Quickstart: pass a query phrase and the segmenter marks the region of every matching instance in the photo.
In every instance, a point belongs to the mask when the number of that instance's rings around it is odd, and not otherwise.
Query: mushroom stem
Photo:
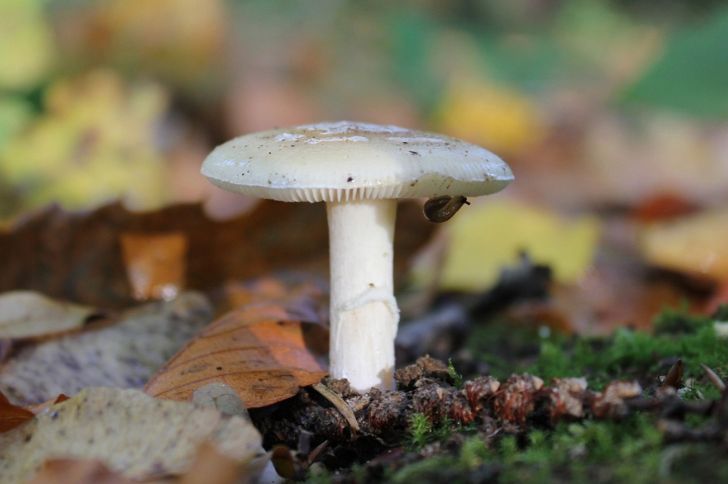
[[[394,343],[399,317],[399,311],[393,293],[393,240],[397,200],[363,200],[342,202],[327,202],[327,212],[329,228],[331,293],[330,324],[330,375],[335,378],[347,378],[354,389],[364,391],[374,387],[393,390]]]

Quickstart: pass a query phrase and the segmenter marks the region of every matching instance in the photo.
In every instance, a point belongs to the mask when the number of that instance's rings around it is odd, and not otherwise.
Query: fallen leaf
[[[215,445],[205,441],[199,447],[193,462],[187,472],[175,479],[165,478],[159,482],[186,484],[196,484],[202,482],[206,484],[243,484],[254,480],[247,468],[249,464],[227,456],[220,452]],[[30,484],[132,484],[138,481],[124,477],[121,473],[112,471],[100,460],[77,459],[65,458],[47,460]],[[269,482],[264,479],[257,482]]]
[[[256,481],[253,474],[248,469],[251,463],[232,458],[224,454],[215,446],[205,441],[198,449],[196,457],[189,469],[179,480],[179,484],[196,484],[200,483],[211,484],[243,484]],[[268,482],[261,479],[257,482]]]
[[[695,212],[699,208],[696,204],[677,193],[671,192],[663,192],[648,197],[641,201],[632,211],[634,218],[643,223],[646,223],[669,220]]]
[[[104,463],[98,460],[81,460],[64,458],[66,459],[52,459],[45,462],[40,470],[30,482],[32,484],[133,484],[133,481],[122,476],[120,473],[111,471]]]
[[[37,208],[56,201],[77,209],[107,202],[110,198],[122,197],[136,207],[159,206],[167,197],[164,153],[156,130],[165,125],[169,97],[165,87],[149,79],[130,82],[112,70],[97,67],[73,77],[53,76],[45,82],[38,96],[40,112],[25,128],[0,148],[0,176],[16,189],[24,208]]]
[[[123,258],[120,241],[121,234],[154,235],[175,233],[184,235],[187,244],[186,265],[186,286],[191,289],[210,290],[220,287],[225,281],[250,279],[279,270],[311,271],[328,276],[328,231],[324,204],[262,202],[250,213],[228,221],[216,222],[207,217],[199,204],[176,205],[150,212],[131,213],[119,204],[107,205],[89,213],[66,213],[55,206],[26,219],[5,232],[0,229],[0,252],[14,256],[6,259],[0,277],[0,291],[31,289],[56,298],[103,307],[128,307],[134,300]],[[428,240],[435,227],[424,219],[418,203],[400,203],[395,241],[395,276],[402,280],[411,255]],[[157,280],[157,285],[165,285],[164,280]]]
[[[201,406],[209,406],[215,408],[223,414],[232,416],[235,415],[249,419],[249,415],[242,401],[235,390],[225,384],[219,383],[210,383],[199,388],[193,393],[192,402]]]
[[[166,84],[188,91],[185,96],[200,95],[200,91],[217,84],[223,59],[228,22],[231,18],[224,2],[217,0],[207,2],[205,9],[199,10],[194,0],[163,0],[150,3],[142,0],[114,0],[106,2],[80,5],[65,5],[60,16],[61,21],[55,22],[58,44],[65,56],[70,57],[72,63],[85,66],[103,64],[128,73],[144,72],[152,77],[162,79]]]
[[[61,393],[73,395],[85,387],[102,385],[129,388],[142,387],[151,375],[167,361],[183,344],[189,340],[212,318],[210,305],[205,297],[197,293],[184,293],[173,301],[152,303],[129,310],[120,316],[117,324],[90,331],[76,333],[21,348],[15,355],[0,368],[0,390],[12,400],[23,405],[40,403],[54,398]]]
[[[247,476],[253,476],[266,461],[259,433],[251,423],[238,417],[224,417],[217,410],[184,402],[176,402],[155,399],[138,390],[103,388],[89,388],[70,399],[55,405],[22,426],[0,435],[0,472],[5,482],[23,482],[33,477],[47,458],[56,457],[100,460],[112,471],[133,479],[147,479],[181,474],[189,469],[197,448],[208,439],[225,455],[247,465]]]
[[[0,6],[0,16],[3,20],[3,27],[0,31],[0,58],[13,67],[9,69],[3,69],[0,73],[0,87],[7,91],[30,89],[40,82],[51,66],[55,55],[52,37],[52,30],[44,13],[42,2],[36,1],[9,0],[3,2]]]
[[[310,321],[328,321],[329,314],[328,307],[328,281],[311,273],[278,272],[273,276],[266,276],[241,282],[230,282],[223,287],[224,300],[219,303],[225,308],[226,312],[243,306],[261,303],[265,305],[276,304],[286,307],[290,311],[294,311],[299,319]]]
[[[168,300],[176,296],[185,285],[187,240],[184,234],[179,232],[157,234],[141,234],[125,233],[121,234],[121,244],[126,269],[134,298],[142,300],[151,299],[163,299]]]
[[[78,329],[92,319],[102,316],[95,308],[53,300],[42,295],[31,291],[12,291],[0,295],[0,338],[10,338],[14,339],[46,336]]]
[[[716,312],[720,307],[722,305],[728,304],[728,280],[719,285],[716,289],[714,293],[706,303],[705,303],[703,312],[707,314],[712,314]]]
[[[445,289],[476,291],[485,290],[496,282],[502,268],[512,263],[525,250],[535,263],[549,265],[553,270],[555,279],[561,282],[571,283],[581,279],[591,265],[600,232],[600,226],[597,220],[591,217],[582,217],[572,220],[566,220],[549,211],[515,202],[486,200],[483,204],[475,204],[460,212],[450,223],[449,230],[450,240],[440,285]]]
[[[524,148],[537,142],[544,134],[544,124],[534,103],[517,90],[495,84],[483,79],[459,77],[448,89],[441,102],[436,115],[439,127],[445,133],[490,147],[497,153],[512,154],[522,152]]]
[[[145,391],[151,395],[166,399],[189,400],[196,389],[211,383],[223,383],[236,390],[248,409],[267,406],[295,395],[301,387],[317,383],[327,373],[309,347],[308,341],[320,342],[328,340],[325,330],[316,320],[304,321],[295,311],[277,304],[260,303],[246,306],[227,314],[203,330],[197,338],[189,343],[162,368],[147,384]],[[312,320],[316,314],[308,313]]]
[[[22,407],[11,404],[7,398],[0,392],[0,433],[10,430],[26,422],[34,417],[34,413]]]
[[[646,260],[653,265],[698,277],[719,281],[728,280],[728,222],[728,208],[704,212],[678,219],[674,221],[650,225],[645,228],[642,234],[641,247]]]
[[[723,200],[728,186],[724,141],[728,128],[724,125],[709,125],[665,111],[645,112],[626,123],[621,115],[612,111],[602,111],[596,116],[582,122],[589,127],[584,130],[578,157],[574,158],[573,168],[580,173],[578,180],[572,178],[570,173],[558,172],[560,178],[563,173],[568,180],[564,185],[554,175],[545,183],[556,193],[574,190],[583,192],[582,203],[586,201],[634,204],[654,194],[671,192],[701,204],[714,204],[716,200]],[[635,169],[635,160],[639,160],[639,177]]]

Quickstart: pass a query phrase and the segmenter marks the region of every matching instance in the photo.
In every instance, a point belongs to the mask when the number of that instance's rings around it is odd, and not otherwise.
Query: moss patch
[[[701,363],[709,366],[721,376],[728,375],[728,341],[717,337],[713,324],[726,312],[725,306],[713,317],[694,316],[679,310],[666,310],[655,319],[655,333],[649,333],[620,327],[610,338],[586,338],[552,334],[541,338],[534,329],[509,328],[497,323],[479,328],[470,339],[472,350],[490,364],[495,376],[505,378],[508,374],[527,371],[547,380],[557,377],[586,376],[591,388],[598,389],[613,379],[637,379],[646,387],[657,384],[659,376],[664,375],[678,358],[685,364],[685,381],[689,384],[684,396],[695,398],[717,398],[718,393],[705,376]]]

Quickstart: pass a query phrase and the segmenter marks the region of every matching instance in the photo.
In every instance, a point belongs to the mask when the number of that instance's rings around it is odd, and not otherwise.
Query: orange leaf
[[[145,389],[147,393],[156,397],[178,400],[189,400],[196,389],[213,382],[223,383],[236,390],[247,407],[252,408],[267,406],[295,395],[300,387],[318,382],[327,372],[318,361],[309,342],[318,343],[327,339],[324,328],[316,321],[302,321],[295,307],[261,303],[246,306],[229,313],[213,323],[169,361],[166,366],[149,381]],[[308,319],[315,319],[314,314],[308,310]]]
[[[22,407],[14,405],[0,392],[0,432],[5,432],[14,428],[30,420],[34,417],[34,413]]]
[[[30,482],[30,484],[65,484],[69,483],[82,484],[131,484],[136,481],[130,480],[119,474],[110,470],[104,463],[98,460],[88,460],[64,458],[62,459],[52,459],[45,462],[41,470]]]
[[[125,264],[134,297],[141,300],[152,299],[170,299],[176,296],[185,286],[187,240],[183,232],[172,232],[159,234],[147,233],[121,233],[121,242]]]
[[[671,192],[662,192],[642,200],[633,210],[633,216],[640,222],[647,223],[672,219],[692,213],[698,209],[697,205],[679,194]]]

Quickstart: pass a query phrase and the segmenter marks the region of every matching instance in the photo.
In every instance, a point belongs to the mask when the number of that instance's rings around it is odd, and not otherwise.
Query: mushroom
[[[445,136],[406,129],[396,126],[343,121],[313,124],[244,135],[218,146],[205,160],[201,172],[214,184],[224,189],[257,197],[289,202],[326,202],[329,229],[330,275],[330,375],[335,378],[347,378],[354,389],[365,391],[372,387],[393,389],[394,344],[399,318],[399,310],[393,292],[393,242],[397,200],[403,198],[453,196],[462,205],[464,197],[489,194],[500,190],[513,180],[513,174],[505,162],[484,148]],[[449,204],[437,202],[435,209]]]

